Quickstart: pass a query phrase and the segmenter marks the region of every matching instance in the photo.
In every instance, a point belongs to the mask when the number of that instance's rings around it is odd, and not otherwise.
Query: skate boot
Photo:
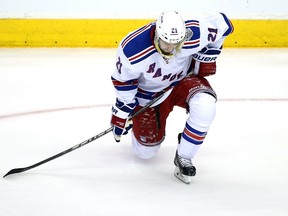
[[[174,174],[178,179],[187,184],[189,184],[191,181],[191,176],[195,176],[196,174],[196,169],[193,165],[190,159],[183,158],[179,156],[177,150],[176,153],[174,160],[175,167]],[[178,136],[178,140],[180,144],[181,135],[180,133]]]

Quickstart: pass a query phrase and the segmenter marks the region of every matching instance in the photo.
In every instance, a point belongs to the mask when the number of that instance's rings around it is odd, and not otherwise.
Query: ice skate
[[[189,184],[191,181],[191,176],[195,176],[196,174],[196,169],[193,165],[190,159],[186,159],[179,156],[177,151],[175,157],[174,161],[175,167],[176,165],[174,172],[175,177],[176,177],[183,182],[187,184]]]
[[[174,160],[175,167],[174,174],[178,179],[187,184],[189,184],[191,181],[191,176],[195,176],[196,174],[196,169],[193,165],[190,159],[183,158],[179,156],[177,150],[176,153]],[[180,144],[181,135],[180,133],[178,136],[178,141]]]

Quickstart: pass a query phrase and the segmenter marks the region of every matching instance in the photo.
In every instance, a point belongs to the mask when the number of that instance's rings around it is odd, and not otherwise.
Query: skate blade
[[[186,184],[190,184],[191,180],[191,177],[190,176],[182,175],[180,172],[179,168],[177,167],[175,167],[174,174],[176,178],[177,178],[181,181]]]

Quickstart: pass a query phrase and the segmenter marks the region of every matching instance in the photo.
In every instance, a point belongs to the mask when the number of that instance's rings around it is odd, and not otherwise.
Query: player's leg
[[[196,154],[204,140],[209,128],[213,121],[215,114],[215,109],[216,95],[215,93],[206,79],[192,76],[191,78],[184,79],[181,84],[180,82],[178,87],[175,91],[176,98],[180,98],[178,104],[182,107],[187,106],[188,113],[189,115],[186,122],[184,130],[178,138],[179,145],[178,145],[175,157],[174,162],[176,166],[174,175],[187,184],[191,182],[190,176],[194,176],[196,173],[196,168],[192,165],[192,160]],[[183,100],[184,96],[186,102],[184,106]]]
[[[133,117],[132,140],[133,150],[137,156],[143,159],[149,159],[156,155],[159,149],[162,142],[164,141],[165,135],[166,119],[170,111],[170,107],[163,110],[158,104],[158,106],[149,108],[134,118]],[[137,107],[135,111],[136,111],[141,107]]]

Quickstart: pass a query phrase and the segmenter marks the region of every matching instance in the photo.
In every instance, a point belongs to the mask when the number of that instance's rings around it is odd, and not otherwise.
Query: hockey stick
[[[3,178],[9,175],[19,173],[24,172],[33,168],[37,167],[41,165],[57,158],[75,150],[107,134],[113,130],[113,127],[110,127],[110,128],[88,139],[66,150],[59,153],[44,160],[27,167],[20,168],[16,168],[11,170],[5,175],[4,174]],[[157,97],[152,100],[139,110],[133,114],[130,118],[131,119],[138,115],[144,111],[155,103],[163,96],[165,91],[162,91],[164,92]]]

